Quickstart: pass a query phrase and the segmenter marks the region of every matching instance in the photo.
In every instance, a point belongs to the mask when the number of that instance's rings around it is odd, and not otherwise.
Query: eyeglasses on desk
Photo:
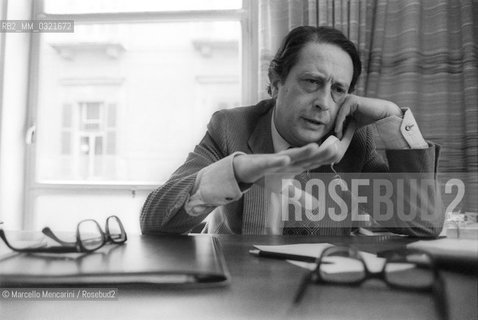
[[[316,267],[304,276],[294,299],[294,303],[297,304],[301,301],[305,293],[307,286],[312,283],[319,284],[330,284],[339,285],[358,286],[370,279],[377,279],[386,283],[389,287],[397,289],[419,292],[433,292],[439,314],[441,319],[448,319],[448,312],[443,281],[436,267],[432,257],[427,253],[423,251],[414,249],[402,249],[389,251],[382,255],[386,260],[381,270],[377,272],[370,271],[359,251],[352,247],[342,246],[336,246],[325,249],[316,261]],[[334,272],[333,268],[339,265],[346,267],[342,272]]]
[[[92,219],[81,220],[78,224],[76,230],[76,241],[71,242],[62,240],[48,227],[43,228],[42,233],[60,244],[60,246],[48,246],[43,242],[34,246],[22,247],[16,245],[12,242],[8,240],[4,230],[0,227],[0,237],[9,248],[17,252],[30,253],[54,253],[91,252],[96,251],[108,243],[119,244],[125,243],[127,239],[127,235],[120,219],[116,216],[112,215],[106,219],[105,227],[105,231],[102,230],[98,222]]]

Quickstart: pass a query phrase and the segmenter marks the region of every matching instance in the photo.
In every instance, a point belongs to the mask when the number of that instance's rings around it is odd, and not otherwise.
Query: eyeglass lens
[[[388,261],[385,267],[385,276],[387,281],[391,284],[398,286],[409,288],[415,288],[417,289],[430,287],[433,285],[435,278],[431,260],[429,256],[421,253],[411,253],[413,254],[408,254],[402,259],[393,259]]]
[[[103,245],[105,240],[102,232],[98,224],[93,220],[83,220],[78,226],[79,234],[79,238],[84,248],[88,250],[93,250],[97,249]]]
[[[126,239],[126,234],[122,225],[118,217],[114,216],[112,216],[107,219],[106,224],[106,232],[109,233],[112,242],[117,243],[124,242]]]
[[[361,261],[353,257],[341,254],[338,252],[334,252],[329,255],[323,257],[319,272],[322,280],[329,282],[340,283],[351,283],[360,281],[365,278],[366,274],[365,267]],[[340,272],[338,272],[337,268],[340,268]]]

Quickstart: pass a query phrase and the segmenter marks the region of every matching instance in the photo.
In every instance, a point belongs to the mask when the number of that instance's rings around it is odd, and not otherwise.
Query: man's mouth
[[[308,118],[302,117],[302,118],[305,122],[314,126],[317,126],[324,125],[324,122],[323,122],[319,120]]]

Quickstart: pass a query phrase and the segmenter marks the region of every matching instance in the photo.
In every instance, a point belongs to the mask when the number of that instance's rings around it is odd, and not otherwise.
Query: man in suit
[[[265,192],[264,178],[272,174],[289,177],[306,172],[323,173],[332,172],[329,164],[337,162],[336,145],[326,146],[321,144],[332,133],[342,139],[346,122],[351,118],[358,128],[345,155],[334,167],[340,172],[436,172],[439,147],[424,140],[410,110],[399,107],[391,101],[357,96],[352,93],[361,71],[361,62],[356,48],[340,31],[326,27],[298,27],[287,35],[269,67],[270,93],[272,99],[260,102],[254,106],[217,111],[212,117],[204,137],[181,167],[177,169],[165,184],[151,193],[144,204],[140,220],[143,233],[186,233],[208,218],[204,231],[212,233],[259,234],[283,234],[286,222],[281,219],[277,191]],[[431,206],[426,220],[419,217],[405,222],[394,217],[394,231],[415,236],[435,236],[440,232],[444,217],[442,212]],[[375,126],[387,150],[388,164],[376,152],[370,126]],[[316,223],[316,230],[326,230],[325,221]]]

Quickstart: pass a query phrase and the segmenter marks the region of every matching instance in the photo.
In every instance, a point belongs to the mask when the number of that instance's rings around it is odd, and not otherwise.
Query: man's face
[[[278,131],[283,138],[293,146],[302,146],[312,142],[317,142],[334,128],[335,120],[338,111],[347,94],[353,75],[353,64],[349,55],[343,50],[337,46],[329,44],[310,42],[299,53],[298,62],[293,66],[284,82],[277,79],[271,79],[273,91],[273,95],[276,99],[276,103],[274,120]]]

